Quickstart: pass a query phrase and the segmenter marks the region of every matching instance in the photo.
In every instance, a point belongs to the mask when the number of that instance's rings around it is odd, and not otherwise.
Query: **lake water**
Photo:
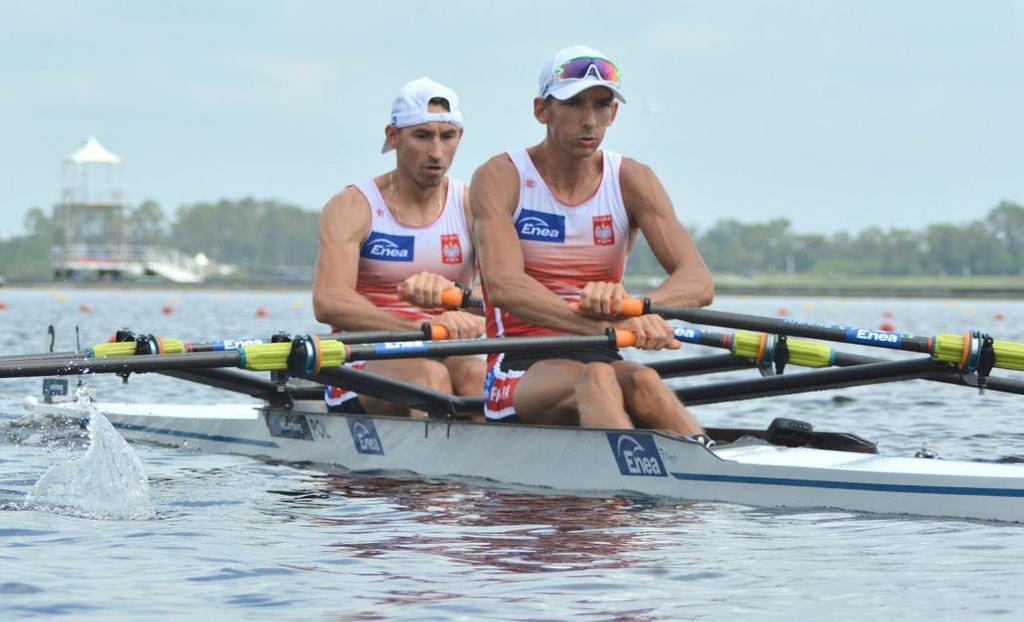
[[[24,422],[22,397],[40,392],[37,379],[0,380],[0,618],[139,619],[208,619],[609,620],[862,620],[870,618],[912,620],[1022,619],[1024,526],[952,520],[884,518],[840,512],[779,512],[728,504],[667,502],[648,499],[578,497],[432,480],[327,474],[284,465],[149,446],[132,446],[146,476],[150,514],[138,520],[86,518],[28,503],[29,493],[50,466],[81,458],[89,445],[83,429]],[[920,381],[697,407],[694,414],[707,426],[765,426],[774,416],[800,417],[821,430],[852,431],[878,442],[883,454],[908,456],[925,446],[946,458],[987,459],[1024,456],[1020,398]],[[57,326],[57,349],[73,349],[76,324],[84,345],[104,341],[119,327],[194,340],[268,335],[274,332],[325,332],[311,318],[309,296],[301,292],[185,292],[0,289],[0,355],[44,351],[47,324]],[[1024,302],[998,301],[787,299],[720,297],[717,309],[877,327],[885,320],[915,335],[983,329],[1001,339],[1024,340]],[[203,402],[245,401],[235,396],[159,376],[133,376],[126,386],[114,377],[86,378],[101,400]],[[685,354],[704,353],[687,345]]]

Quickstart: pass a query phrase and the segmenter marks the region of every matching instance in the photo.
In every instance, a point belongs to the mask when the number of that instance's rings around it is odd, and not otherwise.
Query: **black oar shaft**
[[[663,378],[691,376],[711,373],[754,368],[755,363],[731,354],[716,354],[704,356],[672,359],[646,363],[646,366],[654,370]]]
[[[736,313],[679,307],[650,306],[650,312],[668,318],[688,321],[696,323],[762,332],[818,339],[856,345],[867,345],[916,352],[931,353],[931,339],[924,337],[920,337],[883,331],[877,331],[845,326],[771,318]]]
[[[884,383],[919,378],[951,370],[950,365],[927,358],[916,358],[909,360],[862,364],[849,367],[828,369],[730,382],[715,383],[683,388],[676,391],[677,397],[687,405],[698,405],[821,390]]]
[[[595,335],[587,336],[514,337],[501,339],[407,342],[383,343],[371,345],[346,345],[348,353],[345,360],[352,361],[424,357],[442,357],[472,354],[486,354],[502,352],[509,354],[530,354],[557,351],[570,351],[598,347],[615,347],[614,335]]]
[[[101,359],[79,358],[57,362],[49,361],[27,361],[23,363],[7,364],[0,368],[0,378],[27,377],[50,375],[75,375],[82,374],[161,371],[179,369],[200,369],[238,366],[241,359],[240,353],[236,351],[130,357],[117,357]]]

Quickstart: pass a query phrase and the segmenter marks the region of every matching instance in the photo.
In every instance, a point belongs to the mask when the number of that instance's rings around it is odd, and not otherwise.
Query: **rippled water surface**
[[[1020,619],[1023,614],[1024,526],[948,520],[882,518],[838,512],[779,512],[725,504],[666,502],[652,499],[576,497],[461,482],[328,474],[299,467],[150,446],[132,446],[146,472],[153,519],[143,520],[84,518],[53,509],[25,507],[30,492],[50,466],[81,458],[88,447],[87,433],[75,424],[22,420],[22,398],[40,392],[38,379],[0,380],[0,619],[64,616],[73,619],[215,618],[594,620],[761,619]],[[924,445],[946,458],[993,459],[1024,456],[1021,398],[918,381],[698,407],[694,412],[707,425],[765,426],[774,416],[799,417],[822,429],[856,432],[879,443],[882,454],[911,455]],[[226,293],[0,289],[0,354],[42,351],[47,323],[57,326],[57,349],[72,349],[76,323],[84,345],[102,341],[119,327],[195,340],[323,331],[311,319],[308,296],[300,292]],[[877,327],[883,320],[916,335],[979,328],[1003,339],[1024,340],[1024,302],[721,298],[715,308]],[[127,386],[115,378],[87,378],[101,400],[219,402],[245,399],[163,377],[133,376]],[[700,377],[673,382],[708,382]]]

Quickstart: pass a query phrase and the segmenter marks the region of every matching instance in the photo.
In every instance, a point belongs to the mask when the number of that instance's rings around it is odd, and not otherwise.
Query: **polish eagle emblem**
[[[614,231],[610,215],[593,216],[593,241],[595,245],[602,246],[613,245],[615,242]]]
[[[442,262],[445,264],[461,264],[463,260],[460,238],[457,234],[441,234],[441,248]]]

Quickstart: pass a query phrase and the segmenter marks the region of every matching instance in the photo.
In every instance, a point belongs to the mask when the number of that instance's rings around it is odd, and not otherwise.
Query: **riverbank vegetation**
[[[946,223],[929,224],[917,230],[873,227],[854,232],[843,231],[828,235],[795,232],[787,218],[753,224],[724,219],[707,228],[695,228],[693,234],[722,291],[828,291],[837,288],[871,291],[949,290],[969,289],[1019,291],[1024,269],[1024,206],[1005,200],[990,210],[984,218],[958,224]],[[193,254],[201,252],[216,262],[239,265],[238,280],[308,282],[316,258],[319,214],[278,201],[247,198],[181,206],[170,219],[155,201],[144,201],[128,213],[131,238],[141,244],[158,244]],[[0,241],[0,272],[13,282],[50,280],[51,217],[37,207],[26,214],[24,235]],[[654,279],[664,273],[641,236],[630,258],[629,273],[639,280]]]

